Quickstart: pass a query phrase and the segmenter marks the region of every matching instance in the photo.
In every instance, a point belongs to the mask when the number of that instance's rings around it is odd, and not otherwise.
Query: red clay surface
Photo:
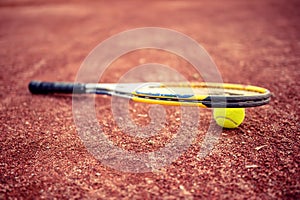
[[[299,140],[299,80],[300,76],[299,1],[238,1],[230,0],[223,3],[216,1],[91,1],[54,1],[6,0],[0,2],[0,31],[1,53],[0,68],[1,105],[0,118],[1,122],[0,151],[0,199],[27,198],[57,198],[61,199],[80,198],[118,199],[122,198],[147,199],[196,199],[200,198],[221,199],[300,199]],[[186,152],[169,166],[152,172],[138,174],[121,172],[103,165],[88,152],[77,134],[72,113],[72,98],[68,96],[45,96],[31,95],[27,89],[28,82],[32,80],[59,81],[74,81],[79,66],[88,53],[100,42],[117,33],[134,28],[155,26],[173,29],[187,34],[205,47],[217,64],[225,82],[259,85],[272,90],[273,96],[271,104],[261,107],[248,109],[245,121],[239,128],[232,130],[223,130],[221,137],[213,150],[204,158],[198,158],[197,154],[210,121],[210,110],[201,110],[203,114],[198,127],[199,134],[196,140]],[[176,131],[178,127],[178,108],[165,107],[168,116],[166,125],[161,134],[149,140],[145,139],[134,141],[122,134],[115,123],[110,111],[110,97],[99,97],[96,104],[99,109],[99,123],[104,125],[105,131],[117,145],[126,149],[138,151],[152,151],[165,145]],[[115,82],[128,70],[141,63],[155,62],[169,65],[180,71],[189,81],[199,80],[188,64],[165,53],[147,50],[125,55],[114,63],[102,79],[107,82]],[[130,110],[133,121],[141,125],[149,123],[148,105],[138,104],[130,104]]]

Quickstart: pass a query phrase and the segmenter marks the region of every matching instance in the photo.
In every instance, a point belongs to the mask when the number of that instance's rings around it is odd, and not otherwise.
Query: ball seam
[[[221,116],[214,117],[217,119],[222,118],[222,119],[226,119],[230,121],[236,125],[240,125],[239,124],[230,118]]]

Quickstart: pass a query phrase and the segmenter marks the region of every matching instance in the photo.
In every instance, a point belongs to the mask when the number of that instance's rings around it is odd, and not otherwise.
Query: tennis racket
[[[89,94],[112,95],[132,99],[133,101],[146,103],[177,106],[197,106],[206,108],[219,107],[237,108],[261,106],[269,103],[271,95],[270,91],[264,88],[255,86],[248,85],[221,83],[209,83],[205,82],[185,83],[121,83],[117,84],[109,83],[76,83],[54,82],[47,82],[33,81],[29,83],[29,89],[32,94],[52,94],[56,93],[65,94]]]

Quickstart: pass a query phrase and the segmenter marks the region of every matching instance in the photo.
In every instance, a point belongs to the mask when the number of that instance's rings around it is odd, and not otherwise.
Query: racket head
[[[250,107],[260,106],[269,103],[271,94],[270,91],[264,88],[250,85],[233,84],[225,83],[213,83],[202,82],[198,83],[149,83],[141,85],[132,92],[132,99],[139,102],[160,104],[165,105],[191,106],[210,107],[229,107],[233,108]]]

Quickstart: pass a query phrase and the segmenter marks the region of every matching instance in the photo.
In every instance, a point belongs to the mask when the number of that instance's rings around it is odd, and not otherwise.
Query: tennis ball
[[[216,122],[219,126],[226,128],[235,128],[239,126],[243,121],[245,117],[245,109],[243,108],[215,108],[213,112],[213,115]]]

